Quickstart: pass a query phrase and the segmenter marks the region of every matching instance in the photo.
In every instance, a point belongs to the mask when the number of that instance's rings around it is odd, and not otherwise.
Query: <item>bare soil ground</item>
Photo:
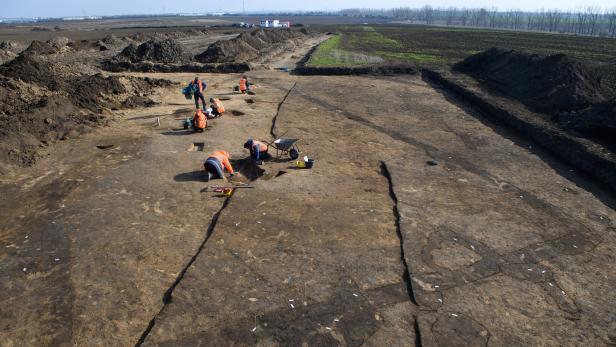
[[[190,346],[198,345],[425,346],[580,345],[605,346],[616,344],[614,318],[616,298],[616,215],[614,198],[587,178],[501,127],[462,107],[417,76],[379,77],[297,76],[264,67],[248,75],[256,87],[254,96],[231,93],[240,76],[233,74],[205,74],[209,96],[225,97],[226,116],[212,121],[206,132],[195,134],[180,127],[183,119],[191,116],[194,105],[175,89],[159,90],[154,108],[114,111],[115,121],[82,137],[47,148],[48,156],[33,167],[16,170],[0,178],[0,341],[7,346],[133,345]],[[268,140],[281,135],[299,138],[302,153],[316,160],[313,170],[296,169],[290,160],[267,161],[258,177],[241,145],[249,137]],[[239,189],[229,198],[202,189],[220,183],[203,181],[202,164],[209,152],[220,149],[229,151],[242,181],[252,183],[254,189]],[[271,58],[269,66],[289,65],[311,47],[307,43],[294,53]],[[133,74],[187,83],[194,74]]]

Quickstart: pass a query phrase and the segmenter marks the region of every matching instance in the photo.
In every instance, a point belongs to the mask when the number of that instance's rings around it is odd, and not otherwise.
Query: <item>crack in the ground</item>
[[[401,231],[400,222],[400,214],[398,208],[398,200],[393,187],[393,183],[392,178],[385,162],[381,161],[380,165],[382,175],[386,178],[388,182],[389,192],[390,197],[393,203],[393,213],[395,218],[396,232],[400,242],[400,257],[404,268],[403,279],[406,286],[409,297],[413,304],[418,305],[414,294],[410,276],[409,266],[407,264],[404,252],[404,239]]]
[[[274,131],[276,124],[276,122],[282,106],[284,104],[291,93],[295,88],[297,84],[297,80],[293,85],[287,92],[283,99],[278,103],[277,111],[274,117],[272,118],[272,122],[270,130],[270,135],[271,135],[273,139],[277,139],[277,135]]]
[[[420,331],[419,324],[417,316],[416,315],[414,323],[415,341],[415,347],[422,347],[421,333]]]
[[[380,163],[381,169],[381,174],[387,179],[389,191],[389,195],[393,203],[393,214],[395,219],[396,231],[400,244],[400,258],[404,268],[403,279],[404,283],[405,283],[409,299],[415,306],[419,306],[415,296],[411,280],[409,267],[405,257],[404,246],[404,238],[402,234],[400,223],[400,214],[398,208],[398,200],[394,188],[393,180],[391,175],[385,162],[381,161]],[[416,347],[421,347],[422,345],[421,334],[418,321],[418,315],[415,315],[413,327],[415,334],[415,340],[414,342]]]
[[[228,196],[225,200],[219,210],[214,214],[206,232],[206,236],[195,253],[184,267],[170,287],[166,291],[162,298],[163,304],[161,308],[150,321],[147,327],[144,331],[135,345],[135,347],[141,346],[153,328],[159,315],[162,314],[167,305],[172,302],[172,295],[174,290],[184,277],[189,268],[190,268],[204,248],[212,234],[220,216],[223,211],[228,205],[232,196]]]

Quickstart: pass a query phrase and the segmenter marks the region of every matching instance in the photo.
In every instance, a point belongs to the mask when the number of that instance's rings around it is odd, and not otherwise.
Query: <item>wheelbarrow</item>
[[[288,155],[293,161],[299,157],[300,150],[297,143],[300,139],[284,138],[280,138],[267,145],[271,147],[276,150],[276,157],[280,158],[284,155]]]

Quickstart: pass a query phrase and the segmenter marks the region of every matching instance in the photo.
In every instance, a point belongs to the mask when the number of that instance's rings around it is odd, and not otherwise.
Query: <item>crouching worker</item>
[[[251,139],[247,139],[249,140],[244,144],[244,148],[249,149],[251,156],[251,158],[258,162],[269,159],[271,157],[268,152],[268,147],[266,143],[259,141],[255,141]]]
[[[212,110],[212,114],[216,117],[220,117],[224,112],[225,114],[225,109],[220,99],[216,98],[212,98],[210,99],[210,103]]]
[[[194,131],[199,132],[203,132],[204,130],[207,126],[207,118],[205,114],[201,109],[197,109],[193,118],[192,123],[192,124]]]
[[[206,160],[204,164],[204,167],[206,175],[206,181],[213,179],[219,178],[228,181],[224,174],[225,170],[230,173],[230,177],[234,175],[233,169],[229,161],[229,153],[225,151],[217,151],[210,155]]]

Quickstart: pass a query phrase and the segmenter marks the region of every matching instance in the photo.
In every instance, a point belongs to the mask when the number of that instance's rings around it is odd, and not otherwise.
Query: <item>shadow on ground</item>
[[[239,172],[239,173],[250,181],[258,180],[266,171],[260,168],[252,158],[248,157],[247,158],[231,160],[231,164],[235,171]]]
[[[193,181],[202,182],[206,182],[205,177],[204,170],[195,170],[197,171],[188,172],[179,174],[174,177],[175,182],[188,182]]]

